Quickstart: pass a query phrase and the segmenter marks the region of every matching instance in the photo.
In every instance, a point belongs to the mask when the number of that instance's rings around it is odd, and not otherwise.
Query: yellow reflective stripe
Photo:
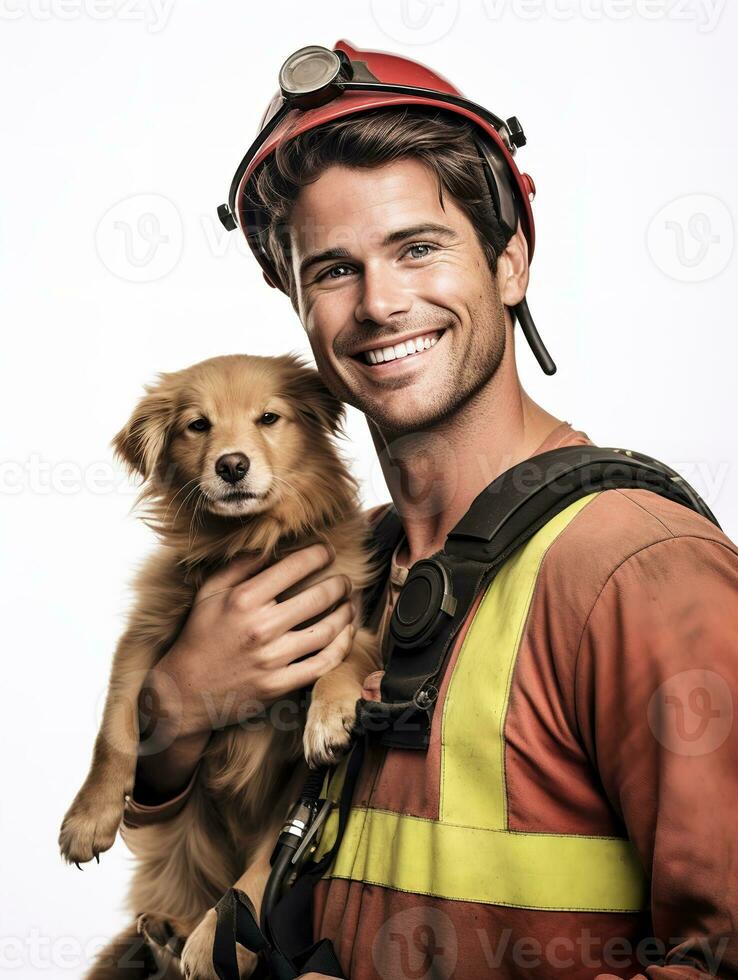
[[[346,775],[348,763],[351,753],[349,751],[336,765],[332,770],[329,770],[324,781],[324,786],[321,795],[324,798],[329,799],[336,803],[340,802],[340,800]]]
[[[521,833],[459,826],[379,810],[352,808],[338,856],[327,877],[347,878],[402,891],[460,901],[547,910],[632,912],[644,908],[648,888],[629,841],[612,838]]]
[[[630,841],[619,838],[520,832],[508,830],[504,748],[504,729],[514,667],[538,577],[547,550],[581,510],[597,496],[595,492],[575,502],[541,528],[519,552],[507,561],[485,594],[470,625],[449,682],[441,722],[441,794],[438,821],[363,807],[352,808],[339,852],[326,876],[362,881],[397,890],[468,902],[546,910],[633,912],[647,907],[649,884]],[[339,815],[336,810],[328,818],[316,857],[320,858],[334,844]],[[345,762],[330,781],[331,798],[338,799],[345,772]]]
[[[317,862],[333,847],[336,838],[338,827],[338,810],[335,806],[329,814],[320,833],[320,838],[314,855],[313,860]],[[345,847],[345,837],[340,850]]]
[[[336,839],[338,828],[338,809],[345,779],[348,761],[350,757],[350,752],[333,769],[328,772],[324,781],[321,797],[331,800],[335,804],[328,816],[321,831],[319,842],[313,857],[315,861],[320,860],[332,847]]]
[[[518,552],[508,559],[487,590],[468,630],[452,675],[443,707],[440,800],[439,814],[442,821],[498,830],[507,829],[507,798],[505,780],[505,753],[504,730],[512,675],[541,565],[547,550],[583,508],[599,494],[593,493],[576,501],[543,526]]]

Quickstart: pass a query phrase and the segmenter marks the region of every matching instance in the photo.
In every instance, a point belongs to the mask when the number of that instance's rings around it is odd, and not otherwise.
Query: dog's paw
[[[136,924],[137,932],[145,938],[150,946],[158,947],[163,952],[167,952],[173,956],[179,956],[184,945],[184,940],[176,933],[168,920],[158,916],[142,913],[137,917]]]
[[[190,980],[218,980],[213,963],[212,955],[217,919],[217,915],[214,909],[210,909],[206,914],[187,940],[181,954],[181,973]],[[240,978],[249,978],[257,965],[257,955],[237,945],[236,949]]]
[[[308,765],[312,768],[335,763],[345,752],[349,746],[356,719],[356,702],[324,701],[320,699],[313,699],[309,709],[303,737],[304,754]]]
[[[65,816],[59,833],[59,845],[62,856],[69,863],[89,862],[93,857],[99,862],[99,854],[107,850],[113,845],[123,814],[124,800],[106,799],[92,792],[80,792]]]

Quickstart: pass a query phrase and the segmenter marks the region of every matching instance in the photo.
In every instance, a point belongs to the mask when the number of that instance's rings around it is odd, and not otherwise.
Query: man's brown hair
[[[447,192],[465,213],[475,229],[492,273],[496,272],[497,258],[511,237],[511,231],[498,220],[475,140],[475,128],[472,124],[451,113],[406,107],[401,109],[378,109],[330,122],[280,144],[249,182],[247,206],[257,208],[269,217],[262,239],[273,264],[294,305],[297,298],[290,257],[289,236],[290,215],[302,187],[318,179],[328,166],[337,165],[358,168],[371,168],[409,158],[417,159],[426,165],[437,178],[441,206]]]

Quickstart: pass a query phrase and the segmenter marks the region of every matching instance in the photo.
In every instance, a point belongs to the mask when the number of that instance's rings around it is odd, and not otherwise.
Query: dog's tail
[[[139,933],[135,921],[108,943],[100,953],[91,968],[84,976],[84,980],[170,980],[181,979],[181,973],[176,962],[170,956],[167,963],[159,963],[145,937]]]

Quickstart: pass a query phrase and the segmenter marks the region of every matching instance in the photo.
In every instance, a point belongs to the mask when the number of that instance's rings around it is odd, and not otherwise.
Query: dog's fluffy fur
[[[284,817],[304,777],[303,745],[310,763],[329,761],[347,746],[363,678],[378,667],[376,638],[361,626],[360,593],[374,574],[366,549],[366,524],[358,506],[357,488],[333,442],[342,422],[342,405],[327,392],[316,372],[291,355],[274,358],[234,355],[214,358],[178,372],[164,374],[148,391],[112,445],[130,469],[143,477],[147,520],[162,542],[135,579],[135,603],[114,657],[106,704],[88,776],[63,821],[59,847],[68,862],[84,862],[112,846],[122,818],[125,797],[133,790],[139,739],[137,705],[143,679],[176,639],[187,617],[195,593],[208,574],[245,554],[267,556],[269,562],[316,541],[328,541],[337,553],[333,563],[281,595],[282,599],[329,575],[344,573],[352,581],[357,612],[352,649],[345,661],[315,684],[306,722],[285,732],[265,723],[258,727],[234,726],[214,732],[203,757],[193,794],[179,815],[163,823],[120,832],[138,858],[128,903],[140,930],[156,936],[166,922],[179,937],[189,937],[182,954],[182,968],[193,978],[215,978],[211,957],[215,916],[213,905],[234,883],[248,894],[258,909],[268,871],[268,858]],[[137,936],[134,922],[100,957],[88,977],[134,976],[132,969],[118,970],[119,953]],[[218,476],[214,465],[224,453],[243,452],[250,462],[246,480],[233,487]],[[239,949],[243,976],[252,970],[255,959]],[[189,425],[200,416],[213,423],[207,431],[193,431]],[[259,422],[266,411],[280,418],[269,427]],[[240,486],[258,496],[228,497]],[[295,710],[302,711],[300,696],[294,695]]]

